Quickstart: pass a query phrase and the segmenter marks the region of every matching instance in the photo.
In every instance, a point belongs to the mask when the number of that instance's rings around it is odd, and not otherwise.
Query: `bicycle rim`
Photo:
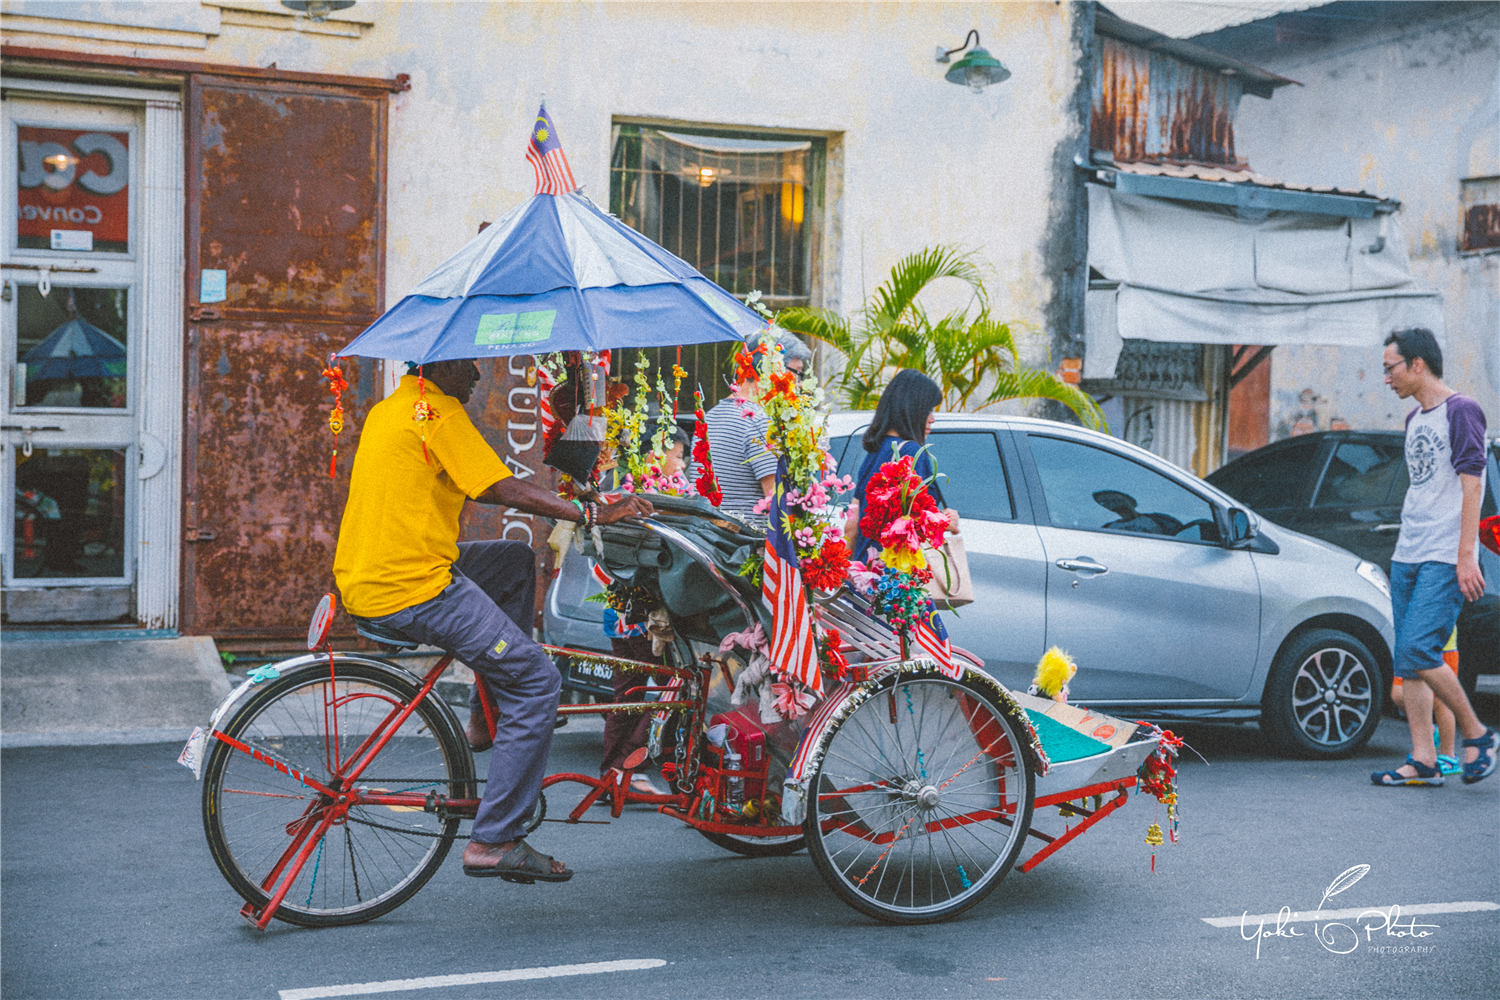
[[[277,912],[277,918],[308,927],[356,923],[374,918],[405,901],[432,876],[450,848],[460,823],[411,806],[355,805],[317,840]],[[258,751],[328,785],[371,734],[416,692],[374,668],[341,663],[335,685],[324,673],[289,678],[269,686],[229,719],[223,731]],[[287,859],[299,832],[316,824],[330,804],[326,798],[293,778],[221,742],[211,754],[205,774],[205,824],[214,857],[224,875],[244,899],[261,907],[277,884],[272,876]],[[470,766],[440,709],[429,701],[419,706],[359,777],[356,787],[369,792],[463,795],[471,783]]]
[[[902,681],[865,701],[831,733],[812,788],[805,827],[813,860],[834,891],[856,909],[891,923],[926,923],[950,917],[977,903],[1006,875],[1021,850],[1030,821],[1035,789],[1013,725],[977,688],[937,677]]]

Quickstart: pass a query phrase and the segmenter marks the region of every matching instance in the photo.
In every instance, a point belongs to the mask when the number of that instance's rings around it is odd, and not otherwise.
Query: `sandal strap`
[[[1437,776],[1441,773],[1439,766],[1429,766],[1417,760],[1410,756],[1406,760],[1406,764],[1411,766],[1417,772],[1416,777],[1427,778]]]
[[[1481,737],[1463,740],[1461,745],[1465,747],[1490,748],[1496,736],[1494,728],[1488,728]]]

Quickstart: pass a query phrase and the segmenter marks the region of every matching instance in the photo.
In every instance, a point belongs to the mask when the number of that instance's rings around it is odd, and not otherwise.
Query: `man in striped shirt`
[[[720,401],[705,414],[709,445],[716,477],[723,494],[721,509],[748,514],[756,503],[769,496],[774,486],[777,458],[766,448],[767,418],[758,404],[741,402],[732,395]],[[788,332],[773,328],[772,335],[783,351],[783,362],[788,370],[802,376],[811,360],[811,352],[801,340]]]

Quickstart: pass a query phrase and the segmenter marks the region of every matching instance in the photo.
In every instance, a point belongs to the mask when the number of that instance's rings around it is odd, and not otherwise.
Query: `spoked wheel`
[[[275,916],[304,927],[361,923],[390,911],[412,896],[435,872],[450,849],[459,827],[458,818],[443,818],[416,805],[354,805],[317,840]],[[372,664],[339,662],[335,684],[326,671],[299,671],[256,692],[222,727],[224,732],[264,755],[333,788],[357,751],[416,695],[416,690],[393,672]],[[281,872],[291,860],[299,833],[304,841],[334,802],[286,773],[218,740],[205,764],[203,802],[206,834],[216,864],[235,890],[258,909],[266,904]],[[447,714],[431,696],[416,709],[354,783],[365,793],[435,793],[452,797],[473,796],[472,758]]]
[[[935,677],[907,679],[873,695],[836,726],[810,787],[804,830],[815,865],[834,891],[855,909],[887,922],[909,924],[932,922],[955,915],[980,901],[1009,871],[1023,846],[1034,804],[1034,779],[1015,726],[976,685]]]
[[[754,837],[699,830],[702,835],[715,845],[737,854],[748,857],[772,857],[787,856],[801,851],[806,845],[805,836],[767,837]]]

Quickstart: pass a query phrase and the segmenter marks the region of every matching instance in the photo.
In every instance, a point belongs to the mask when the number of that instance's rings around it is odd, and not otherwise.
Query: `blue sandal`
[[[1497,768],[1497,752],[1500,752],[1500,735],[1492,728],[1487,728],[1485,734],[1480,737],[1461,741],[1463,747],[1474,747],[1479,750],[1475,760],[1463,764],[1462,781],[1466,784],[1473,784],[1491,775]]]
[[[1422,786],[1443,786],[1444,780],[1439,767],[1429,766],[1408,756],[1405,763],[1416,771],[1416,775],[1410,777],[1400,774],[1398,769],[1372,773],[1371,778],[1373,784],[1388,787],[1417,785]],[[1465,780],[1468,780],[1466,771]]]

